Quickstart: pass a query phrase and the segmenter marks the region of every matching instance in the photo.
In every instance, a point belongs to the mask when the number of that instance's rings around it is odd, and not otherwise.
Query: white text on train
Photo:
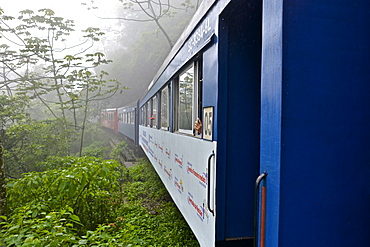
[[[188,42],[188,52],[191,52],[194,47],[198,45],[199,41],[203,38],[203,35],[207,34],[210,30],[211,32],[210,20],[208,17],[195,32]]]

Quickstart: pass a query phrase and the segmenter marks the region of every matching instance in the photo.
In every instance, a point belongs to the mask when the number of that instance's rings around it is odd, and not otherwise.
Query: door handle
[[[211,212],[214,217],[214,209],[211,209],[211,188],[210,184],[211,180],[211,160],[215,155],[215,153],[213,151],[212,153],[208,158],[208,169],[207,186],[207,207],[209,211],[210,212]]]

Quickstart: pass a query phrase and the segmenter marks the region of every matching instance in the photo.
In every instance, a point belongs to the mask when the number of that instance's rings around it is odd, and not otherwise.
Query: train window
[[[146,104],[146,126],[150,127],[150,126],[151,120],[150,122],[151,114],[151,103],[149,100]]]
[[[192,117],[193,113],[193,99],[194,91],[193,93],[194,83],[194,67],[192,66],[179,75],[179,98],[178,127],[180,131],[187,132],[192,130],[192,125],[193,121]]]
[[[161,115],[160,119],[161,125],[161,129],[165,130],[169,130],[169,113],[170,107],[169,109],[170,104],[170,100],[169,96],[170,96],[169,92],[169,88],[167,85],[161,92],[161,112],[160,110]]]
[[[146,113],[145,104],[140,110],[140,115],[141,113],[140,118],[140,124],[145,126],[146,115],[144,114]]]
[[[154,96],[151,101],[152,103],[152,114],[150,118],[151,120],[151,126],[154,128],[158,127],[157,126],[157,113],[158,105],[158,101],[156,96]]]
[[[131,111],[130,114],[130,122],[131,124],[135,124],[134,113],[134,111]]]
[[[202,115],[199,109],[201,108],[201,78],[202,80],[201,71],[201,61],[195,61],[183,71],[179,75],[178,79],[177,92],[177,105],[176,109],[177,113],[177,131],[188,134],[193,134],[193,126],[198,117],[201,118]]]

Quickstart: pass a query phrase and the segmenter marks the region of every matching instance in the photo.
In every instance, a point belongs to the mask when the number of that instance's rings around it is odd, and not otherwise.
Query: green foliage
[[[30,206],[19,207],[16,214],[10,217],[7,222],[2,224],[3,229],[1,233],[5,233],[0,240],[0,244],[5,244],[8,246],[32,246],[36,247],[51,246],[70,246],[77,243],[76,232],[74,226],[80,224],[78,216],[73,214],[73,209],[69,207],[66,207],[56,212],[52,211],[47,213],[42,211],[36,218],[34,209],[31,204]]]
[[[42,213],[49,213],[52,211],[60,211],[66,204],[74,209],[75,214],[79,216],[83,225],[88,229],[93,229],[99,224],[109,222],[110,219],[114,218],[114,209],[117,205],[112,202],[117,200],[119,188],[118,179],[121,174],[119,163],[111,160],[104,161],[91,157],[84,157],[80,158],[70,157],[64,158],[51,158],[46,162],[44,162],[43,167],[61,166],[61,163],[69,166],[62,169],[47,170],[43,172],[36,172],[25,174],[23,179],[13,180],[8,183],[8,203],[11,213],[20,207],[33,207],[32,214],[36,217]]]
[[[103,158],[107,158],[109,153],[110,147],[103,147],[103,143],[101,142],[95,141],[83,149],[82,155],[85,156],[90,156],[99,158],[99,157]]]
[[[111,152],[111,157],[117,160],[119,160],[122,155],[122,150],[125,149],[127,150],[128,148],[128,144],[124,141],[121,142],[115,145]]]
[[[110,140],[115,134],[107,131],[101,127],[100,122],[91,123],[93,122],[88,122],[85,127],[85,131],[84,140],[85,145],[82,154],[84,156],[89,156],[100,157],[104,159],[113,158],[112,156],[109,156],[110,144]],[[78,155],[80,148],[80,140],[75,138],[71,143],[71,153]]]
[[[128,170],[128,180],[124,188],[124,192],[128,200],[135,202],[142,201],[145,203],[154,203],[158,201],[169,201],[170,199],[169,195],[162,182],[156,173],[151,165],[148,165],[148,161],[144,160],[139,161],[139,164],[129,169]]]
[[[33,121],[26,123],[21,123],[13,125],[6,129],[6,131],[3,137],[4,153],[5,163],[6,161],[7,174],[13,177],[20,177],[22,173],[33,171],[37,171],[36,164],[50,156],[63,156],[69,153],[70,146],[69,137],[72,133],[71,131],[62,129],[60,121],[43,121],[39,122]]]
[[[175,205],[171,199],[163,184],[151,165],[145,160],[141,160],[139,164],[134,167],[128,169],[128,178],[123,187],[123,192],[128,203],[119,209],[118,216],[112,228],[120,230],[120,228],[124,229],[131,228],[132,230],[126,233],[126,239],[131,239],[132,241],[128,243],[146,246],[199,246],[193,234]],[[135,240],[142,240],[142,243],[135,243]]]
[[[0,94],[0,125],[1,129],[3,129],[12,124],[19,122],[27,121],[29,119],[26,110],[28,106],[28,99],[27,97],[17,96],[12,97],[7,95],[2,94],[1,96]]]
[[[174,204],[170,199],[162,183],[149,163],[143,160],[135,167],[123,170],[117,162],[111,161],[105,161],[91,157],[76,158],[70,157],[57,158],[53,157],[38,166],[45,169],[56,168],[36,173],[30,173],[18,180],[12,180],[8,182],[8,196],[11,213],[1,224],[0,237],[0,245],[15,246],[129,246],[176,246],[180,247],[187,246],[192,247],[199,246],[194,236]],[[117,181],[121,181],[125,172],[124,184],[120,185]]]

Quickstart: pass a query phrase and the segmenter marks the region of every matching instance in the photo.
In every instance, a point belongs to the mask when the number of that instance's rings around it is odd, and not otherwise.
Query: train
[[[263,0],[204,0],[198,10],[151,82],[145,96],[129,106],[102,110],[102,125],[129,137],[142,148],[197,238],[201,247],[218,246],[291,247],[334,246],[338,247],[359,246],[370,246],[370,28],[370,0],[341,0],[331,1],[313,0],[303,1]]]

